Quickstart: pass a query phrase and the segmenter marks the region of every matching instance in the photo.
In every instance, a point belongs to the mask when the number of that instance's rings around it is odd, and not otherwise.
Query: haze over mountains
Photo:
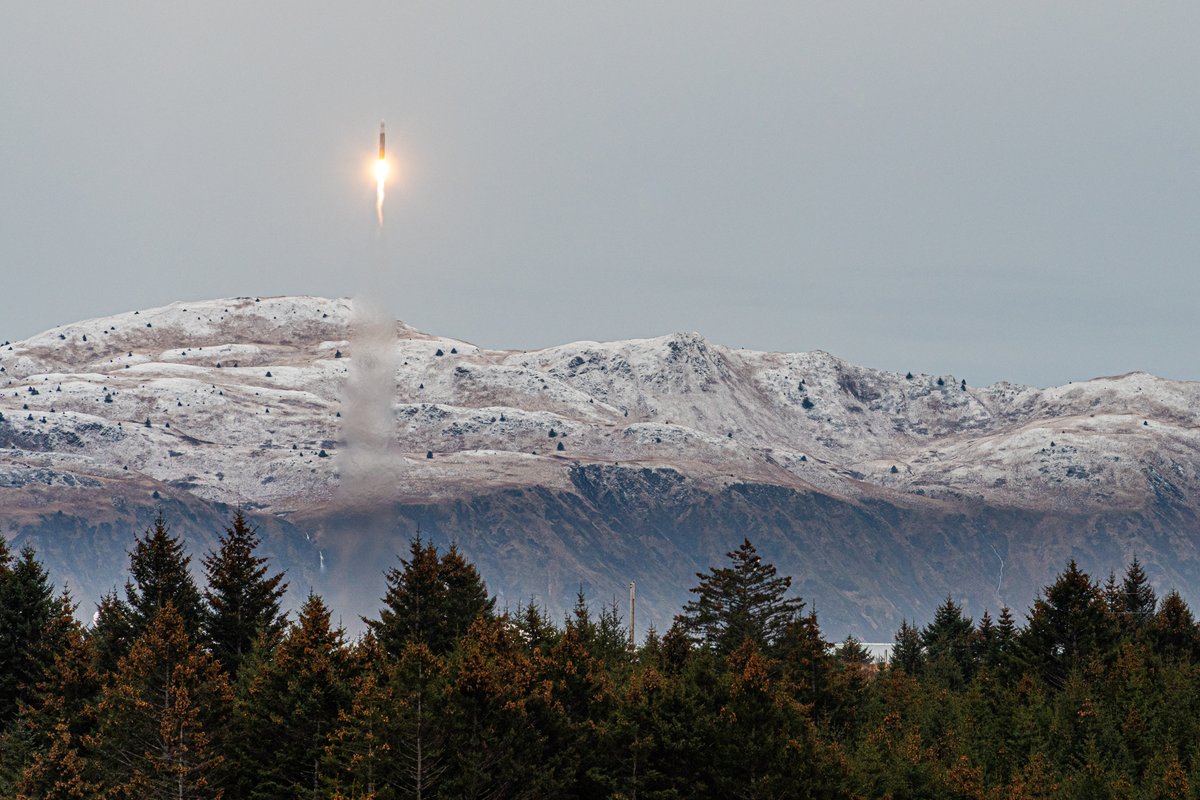
[[[67,325],[0,349],[0,530],[17,545],[32,542],[58,582],[67,581],[84,607],[124,579],[125,551],[159,508],[198,558],[239,504],[262,526],[271,554],[299,594],[311,587],[326,594],[348,621],[377,608],[385,570],[418,529],[441,544],[457,542],[509,608],[533,598],[561,615],[581,586],[595,603],[624,597],[628,580],[638,581],[639,621],[665,629],[695,577],[748,535],[817,609],[826,634],[888,640],[903,617],[925,623],[951,588],[974,616],[1006,603],[1022,609],[1071,557],[1101,578],[1136,555],[1160,587],[1178,587],[1194,605],[1200,578],[1200,385],[1136,373],[1043,389],[1001,383],[979,389],[951,375],[887,372],[848,364],[827,353],[765,353],[725,348],[692,333],[610,343],[578,342],[536,351],[495,351],[396,324],[395,436],[363,486],[341,486],[351,454],[345,447],[346,381],[354,357],[351,301],[287,296],[188,302]]]

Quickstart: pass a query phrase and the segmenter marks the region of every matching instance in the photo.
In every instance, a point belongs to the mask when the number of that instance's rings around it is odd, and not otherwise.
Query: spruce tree
[[[123,659],[111,681],[105,686],[97,710],[97,731],[88,741],[95,754],[94,764],[107,797],[132,798],[221,798],[222,790],[213,779],[222,765],[222,733],[228,717],[232,694],[226,678],[215,661],[189,639],[184,619],[168,598]]]
[[[1010,651],[1017,634],[1017,627],[1011,610],[1006,604],[1001,610],[996,629],[996,647],[1001,654]]]
[[[656,739],[663,753],[656,766],[663,774],[665,789],[658,797],[708,797],[717,796],[713,787],[714,752],[731,744],[723,727],[729,721],[720,714],[727,696],[722,690],[727,684],[728,660],[716,657],[711,651],[697,649],[664,661],[679,666],[663,670],[661,702],[654,703],[655,718],[648,723],[656,732]],[[680,645],[691,647],[688,637],[676,627],[675,635],[668,633],[663,640],[674,639]]]
[[[441,578],[440,564],[436,547],[431,543],[423,543],[419,534],[410,541],[409,558],[401,560],[401,568],[389,568],[385,575],[386,590],[378,620],[364,620],[385,651],[397,658],[409,642],[445,644],[446,637],[442,615],[446,605],[447,589]]]
[[[744,640],[743,644],[726,658],[727,672],[719,689],[720,707],[715,751],[712,755],[711,774],[712,796],[765,798],[846,796],[845,777],[832,749],[820,741],[816,728],[807,710],[796,701],[792,687],[778,677],[780,672],[775,663],[759,651],[751,640]]]
[[[928,669],[931,675],[944,685],[951,688],[959,688],[974,675],[974,663],[972,643],[974,627],[971,619],[965,616],[962,607],[955,603],[948,595],[944,602],[936,609],[934,619],[921,633],[921,640],[925,650]]]
[[[90,778],[85,752],[77,736],[73,734],[67,722],[59,722],[47,733],[49,741],[45,750],[34,753],[22,771],[15,785],[15,800],[87,800],[99,796],[97,786]]]
[[[917,677],[922,674],[925,663],[925,656],[920,634],[916,627],[903,620],[901,625],[894,637],[894,642],[890,656],[890,663],[893,669],[898,669],[913,677]]]
[[[350,670],[351,664],[342,629],[332,627],[329,611],[319,596],[311,593],[299,613],[299,621],[290,627],[270,656],[254,654],[244,668],[235,705],[234,724],[239,743],[231,758],[233,795],[257,800],[290,800],[320,797],[324,787],[325,750],[343,712],[349,708],[353,699]]]
[[[550,744],[567,740],[568,723],[556,695],[554,660],[566,636],[530,652],[521,632],[503,619],[482,617],[475,622],[446,661],[444,684],[445,741],[440,741],[445,772],[440,776],[443,797],[465,798],[569,796],[563,761],[575,764],[571,754]],[[409,693],[416,693],[418,682],[409,678]],[[410,744],[408,760],[412,771],[412,748]]]
[[[845,668],[862,669],[869,669],[874,663],[874,657],[858,638],[853,635],[848,635],[836,649],[836,658]]]
[[[486,587],[474,566],[465,560],[454,546],[441,558],[433,542],[422,542],[419,534],[410,543],[409,559],[401,559],[402,569],[390,568],[386,574],[386,591],[378,620],[363,619],[386,652],[396,658],[410,642],[424,644],[437,656],[449,652],[475,619],[493,614],[494,600],[488,598]]]
[[[834,656],[836,668],[833,674],[829,702],[834,711],[830,714],[830,722],[834,727],[852,728],[856,723],[859,708],[875,673],[875,661],[869,650],[854,635],[848,635],[836,648]]]
[[[831,643],[824,639],[814,610],[797,617],[787,628],[777,648],[777,654],[787,678],[792,686],[795,697],[803,703],[812,705],[817,712],[827,711],[830,699],[831,677],[835,667]]]
[[[421,644],[409,644],[397,660],[385,655],[370,635],[358,646],[360,667],[354,681],[355,693],[350,708],[342,713],[325,755],[329,773],[327,781],[338,797],[369,797],[378,800],[412,797],[434,798],[447,768],[446,744],[448,721],[444,662]]]
[[[1122,586],[1118,581],[1114,571],[1110,571],[1109,575],[1105,582],[1102,593],[1105,602],[1109,610],[1114,614],[1120,614],[1124,608],[1124,600],[1122,594]]]
[[[602,768],[606,748],[600,734],[609,724],[615,705],[612,681],[602,661],[593,655],[597,626],[586,617],[582,626],[570,618],[561,636],[540,664],[542,671],[539,677],[549,689],[549,707],[538,707],[535,726],[546,738],[546,750],[553,763],[547,763],[548,770],[575,787],[581,796],[593,796],[600,791],[596,771]]]
[[[677,616],[662,639],[662,664],[664,671],[676,675],[682,672],[692,654],[693,644],[685,623]]]
[[[1139,632],[1153,619],[1157,606],[1157,597],[1136,555],[1127,568],[1121,584],[1120,605],[1118,611],[1123,616],[1125,627]]]
[[[610,760],[599,780],[612,797],[662,798],[679,796],[664,768],[672,754],[664,752],[665,727],[662,722],[669,679],[651,663],[643,662],[638,664],[628,677],[617,686],[618,696],[615,713],[605,733],[605,748]]]
[[[1029,623],[1020,638],[1021,648],[1030,665],[1054,688],[1062,688],[1072,670],[1079,668],[1094,656],[1107,654],[1116,638],[1117,627],[1100,588],[1071,560],[1068,567],[1034,604],[1029,616]]]
[[[340,713],[337,726],[331,737],[324,756],[326,784],[331,787],[333,798],[350,798],[369,797],[375,800],[394,800],[397,789],[392,773],[395,760],[394,711],[397,703],[388,671],[388,660],[373,636],[368,634],[355,644],[352,660],[354,664],[353,697],[350,708]]]
[[[113,590],[103,595],[97,605],[93,625],[86,633],[95,668],[99,674],[107,674],[115,671],[121,658],[128,653],[135,638],[135,633],[131,609]]]
[[[30,546],[25,546],[13,562],[4,551],[0,561],[0,730],[15,717],[20,703],[28,701],[33,690],[52,664],[53,652],[46,640],[55,610],[52,586],[44,569]]]
[[[42,640],[46,666],[43,676],[20,707],[19,715],[7,733],[0,737],[0,796],[23,798],[90,798],[92,788],[84,777],[82,737],[92,731],[94,716],[91,705],[99,686],[84,637],[83,629],[74,616],[76,607],[65,591],[54,602],[54,611]]]
[[[251,527],[239,508],[230,526],[219,539],[217,552],[210,552],[203,561],[208,586],[204,594],[208,608],[205,620],[205,636],[213,654],[231,676],[236,676],[241,664],[262,631],[271,636],[279,632],[284,624],[284,615],[280,613],[280,601],[287,589],[282,572],[270,576],[266,558],[256,555],[260,540],[256,529]]]
[[[648,627],[645,635],[640,645],[637,645],[634,655],[634,662],[643,666],[652,666],[661,669],[663,657],[663,648],[662,639],[659,635],[655,626],[651,623]]]
[[[997,635],[997,628],[991,617],[989,612],[985,609],[976,628],[971,637],[971,652],[975,664],[981,666],[995,664],[998,658]]]
[[[748,640],[761,649],[771,647],[778,642],[789,625],[802,611],[804,605],[800,598],[786,598],[792,578],[778,575],[775,566],[764,562],[749,539],[745,539],[738,549],[726,554],[731,562],[730,566],[711,568],[708,573],[696,573],[701,583],[689,591],[697,596],[686,604],[679,618],[687,631],[702,645],[722,655],[731,653]]]
[[[395,661],[389,663],[385,673],[394,701],[391,707],[394,736],[391,784],[399,789],[399,796],[416,797],[433,797],[448,767],[446,747],[448,725],[446,703],[444,662],[422,643],[410,643]]]
[[[602,607],[596,626],[595,637],[591,651],[593,656],[598,659],[611,671],[624,669],[630,663],[629,633],[623,622],[618,605],[615,599]]]
[[[134,549],[130,553],[129,569],[131,580],[126,582],[126,600],[130,610],[130,619],[135,635],[141,634],[167,603],[173,605],[182,622],[190,640],[199,642],[205,615],[201,595],[189,571],[190,560],[180,539],[171,535],[161,511],[157,516],[152,527],[145,532],[144,537],[135,537]]]
[[[446,607],[445,622],[449,636],[454,640],[461,638],[475,620],[482,616],[490,616],[494,613],[495,599],[488,595],[486,585],[475,566],[464,557],[452,542],[440,561],[441,578],[446,588]]]
[[[582,585],[577,591],[576,602],[570,614],[564,619],[564,630],[569,630],[575,635],[577,639],[586,645],[590,645],[596,633],[596,625],[591,617],[590,606],[587,601]]]
[[[1200,632],[1190,609],[1178,592],[1173,590],[1163,600],[1147,628],[1148,633],[1155,652],[1165,659],[1200,664]]]
[[[531,600],[528,605],[518,608],[514,622],[529,652],[539,651],[543,652],[548,650],[558,638],[559,632],[542,608],[535,602]]]

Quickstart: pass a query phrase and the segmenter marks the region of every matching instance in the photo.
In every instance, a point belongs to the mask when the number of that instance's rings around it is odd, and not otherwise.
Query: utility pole
[[[635,590],[635,582],[631,580],[629,584],[629,623],[628,627],[629,637],[629,648],[631,652],[636,648],[635,631],[635,603],[636,599]]]

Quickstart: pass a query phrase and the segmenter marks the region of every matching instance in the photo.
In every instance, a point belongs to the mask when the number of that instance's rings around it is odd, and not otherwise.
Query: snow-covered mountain
[[[395,325],[394,435],[355,454],[345,434],[359,410],[346,386],[357,354],[351,301],[288,296],[181,303],[67,325],[0,349],[0,526],[10,539],[34,542],[60,579],[67,579],[85,604],[119,581],[130,539],[160,507],[201,555],[234,505],[252,511],[295,587],[325,590],[350,615],[371,611],[382,591],[382,574],[418,527],[440,542],[457,541],[511,607],[532,597],[559,611],[582,585],[597,602],[623,595],[628,580],[638,580],[639,618],[666,625],[701,571],[748,535],[816,604],[830,633],[888,637],[903,617],[925,620],[949,590],[974,611],[1024,605],[1072,557],[1104,576],[1136,554],[1161,584],[1186,591],[1200,579],[1200,385],[1136,373],[1043,389],[1007,384],[976,388],[949,374],[895,373],[854,366],[825,353],[765,353],[722,347],[692,333],[610,343],[578,342],[536,351],[500,351]]]

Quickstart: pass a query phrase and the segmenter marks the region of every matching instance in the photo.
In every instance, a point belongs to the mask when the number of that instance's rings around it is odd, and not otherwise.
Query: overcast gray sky
[[[396,316],[421,328],[495,347],[526,347],[697,330],[723,344],[775,350],[821,349],[873,367],[955,374],[977,384],[1006,379],[1043,385],[1137,369],[1197,380],[1200,217],[1200,3],[710,2],[285,3],[8,3],[0,25],[0,338],[25,337],[55,324],[183,299],[262,294],[349,295],[374,282]],[[371,278],[380,261],[369,167],[381,118],[404,173],[388,190],[384,277]]]

